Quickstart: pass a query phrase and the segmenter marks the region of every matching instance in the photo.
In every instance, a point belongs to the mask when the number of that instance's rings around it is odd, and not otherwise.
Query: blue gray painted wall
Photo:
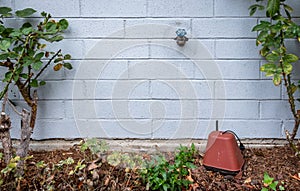
[[[67,18],[70,26],[65,35],[65,41],[46,47],[52,50],[62,48],[64,53],[70,53],[73,58],[72,63],[75,68],[71,71],[49,71],[43,76],[48,83],[38,91],[40,97],[37,124],[32,137],[36,139],[91,137],[118,138],[165,139],[190,138],[206,138],[209,132],[215,129],[215,121],[219,120],[220,130],[230,129],[235,131],[243,138],[284,138],[284,129],[292,127],[293,123],[283,85],[275,88],[270,79],[265,77],[258,69],[263,62],[255,45],[256,33],[251,32],[252,27],[264,16],[259,14],[254,17],[249,17],[248,8],[255,0],[89,0],[42,0],[12,1],[0,0],[1,5],[11,6],[14,10],[29,7],[52,13],[55,18]],[[178,28],[186,29],[189,40],[184,47],[179,47],[174,40]],[[9,109],[14,125],[12,131],[14,138],[19,136],[19,118]],[[16,101],[21,109],[23,104],[18,100],[19,95],[11,91],[10,96]],[[291,40],[289,44],[295,52],[299,52],[299,44]],[[294,7],[300,6],[300,1],[290,0]],[[300,9],[295,9],[294,16],[300,17]],[[9,24],[14,24],[16,20],[8,19]]]

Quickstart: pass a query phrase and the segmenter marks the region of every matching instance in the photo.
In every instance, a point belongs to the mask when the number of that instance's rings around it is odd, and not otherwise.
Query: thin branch
[[[58,56],[58,55],[61,51],[61,49],[59,49],[51,58],[48,62],[40,71],[36,76],[34,79],[35,81],[44,71],[51,63],[56,56]]]
[[[23,114],[17,110],[17,109],[12,102],[8,99],[8,103],[10,106],[14,111],[16,113],[20,116]]]
[[[6,92],[4,96],[4,98],[2,104],[2,112],[5,112],[6,103],[8,99],[8,93]]]
[[[21,87],[22,90],[25,86],[30,80],[33,75],[33,73],[30,73],[27,79]]]

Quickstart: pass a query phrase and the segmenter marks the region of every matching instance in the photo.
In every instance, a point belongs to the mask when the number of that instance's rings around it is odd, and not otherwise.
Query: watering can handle
[[[222,134],[229,133],[233,134],[238,140],[239,142],[239,147],[241,151],[245,150],[245,147],[238,136],[237,135],[236,133],[230,130],[225,130],[227,131],[222,132]]]

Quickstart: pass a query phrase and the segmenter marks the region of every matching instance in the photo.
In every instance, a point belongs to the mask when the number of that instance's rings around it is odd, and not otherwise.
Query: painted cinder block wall
[[[64,53],[72,53],[74,70],[70,71],[48,72],[43,76],[47,81],[46,86],[41,88],[38,93],[40,98],[37,124],[32,137],[35,139],[93,137],[113,138],[164,139],[194,138],[199,139],[206,138],[209,132],[215,129],[215,121],[219,120],[219,130],[232,129],[242,138],[284,138],[284,129],[292,127],[293,123],[283,85],[275,88],[271,81],[258,70],[263,62],[258,53],[259,48],[255,46],[255,33],[251,32],[252,27],[264,16],[249,17],[248,8],[255,0],[83,0],[44,0],[10,1],[0,0],[1,4],[9,6],[16,10],[28,7],[32,7],[39,11],[51,12],[54,18],[67,18],[70,25],[63,42],[54,44],[47,48],[54,50],[62,48]],[[186,29],[189,40],[184,47],[179,47],[174,40],[178,28]],[[12,131],[14,137],[19,137],[19,118],[9,109],[14,125]],[[20,109],[23,104],[15,92],[11,92],[10,97],[16,101]],[[299,44],[291,40],[289,44],[294,52],[299,52]],[[300,6],[299,0],[290,0],[289,3],[296,7]],[[300,17],[300,9],[295,8],[294,17]],[[12,25],[19,22],[12,19],[6,21]],[[30,19],[38,20],[39,14]]]

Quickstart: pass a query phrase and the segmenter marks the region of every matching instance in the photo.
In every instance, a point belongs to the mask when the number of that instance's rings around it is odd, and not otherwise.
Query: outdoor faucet
[[[188,41],[188,39],[185,35],[188,33],[184,30],[186,29],[179,29],[176,31],[177,37],[173,40],[176,40],[177,44],[182,47],[183,46],[185,45],[186,41]]]

